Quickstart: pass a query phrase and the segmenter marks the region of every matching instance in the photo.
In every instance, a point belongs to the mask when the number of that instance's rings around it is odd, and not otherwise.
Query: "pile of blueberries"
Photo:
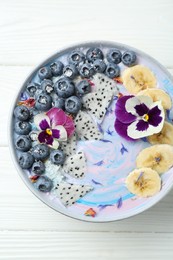
[[[70,53],[68,57],[68,65],[64,65],[61,61],[57,60],[49,65],[39,69],[38,76],[40,80],[40,84],[36,83],[29,83],[26,87],[26,91],[30,97],[35,98],[35,104],[34,109],[36,114],[42,111],[48,111],[52,106],[63,109],[65,112],[75,116],[81,108],[81,97],[91,91],[91,86],[89,80],[95,73],[105,73],[110,78],[118,77],[120,74],[120,69],[118,65],[121,61],[125,66],[133,66],[136,62],[136,54],[131,51],[127,51],[122,54],[118,49],[110,49],[106,56],[107,61],[105,63],[103,52],[98,48],[89,48],[85,55],[80,51],[75,50]],[[44,161],[50,156],[50,160],[55,164],[63,164],[65,157],[62,150],[51,151],[46,144],[36,144],[33,148],[32,145],[31,130],[32,132],[30,121],[32,121],[33,113],[30,109],[23,105],[16,107],[14,111],[15,121],[14,129],[18,136],[15,140],[15,148],[19,151],[18,160],[20,166],[24,169],[31,169],[32,173],[38,176],[42,175],[44,173],[45,169]],[[45,176],[41,176],[37,182],[37,188],[42,191],[46,192],[51,190],[52,186],[51,180]],[[79,75],[82,79],[78,84],[74,84],[73,79]],[[51,77],[60,77],[54,84]]]
[[[89,93],[91,89],[90,83],[87,79],[92,77],[95,73],[104,73],[110,78],[114,78],[120,76],[120,67],[116,64],[122,63],[127,66],[133,66],[136,62],[136,54],[131,51],[127,51],[122,54],[119,50],[115,49],[110,49],[106,56],[107,64],[104,60],[104,56],[102,51],[98,48],[91,48],[87,51],[86,56],[80,51],[75,50],[70,53],[68,57],[68,65],[64,65],[61,61],[56,61],[48,66],[43,67],[38,71],[38,75],[41,81],[40,87],[37,83],[33,83],[29,84],[26,89],[30,96],[34,96],[34,95],[39,87],[41,88],[42,92],[38,95],[37,95],[35,107],[41,111],[48,111],[52,106],[52,102],[55,107],[60,108],[71,114],[77,114],[81,107],[81,97],[85,94]],[[74,85],[73,79],[78,76],[81,76],[82,79],[78,84]],[[54,84],[51,79],[51,77],[63,76]],[[58,95],[53,101],[50,94],[54,92]]]

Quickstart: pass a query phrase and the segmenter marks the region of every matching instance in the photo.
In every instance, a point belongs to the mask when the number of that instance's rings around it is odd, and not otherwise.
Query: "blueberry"
[[[54,90],[53,83],[52,81],[48,79],[44,79],[41,83],[41,87],[42,89],[45,93],[49,94]]]
[[[127,51],[125,52],[124,52],[122,56],[122,60],[123,64],[129,67],[135,65],[136,61],[137,58],[135,53],[132,51]]]
[[[31,141],[29,137],[24,135],[21,135],[17,137],[15,141],[15,146],[17,150],[25,152],[29,150],[31,147]]]
[[[38,114],[38,110],[34,107],[32,108],[30,108],[30,116],[31,118],[36,115]]]
[[[93,62],[93,67],[95,71],[95,72],[102,73],[105,71],[106,67],[106,65],[104,61],[102,60],[98,60],[98,59]]]
[[[73,79],[78,75],[78,71],[75,65],[73,64],[68,64],[70,65],[66,65],[63,70],[64,76],[69,77],[67,78]]]
[[[41,176],[36,180],[35,185],[38,190],[42,192],[49,192],[53,187],[53,183],[51,179],[46,176]]]
[[[81,96],[90,92],[91,90],[91,86],[89,82],[87,81],[89,80],[83,80],[79,82],[76,86],[76,91],[77,95]]]
[[[74,96],[72,96],[70,97],[65,100],[65,107],[66,111],[73,114],[77,114],[77,113],[81,108],[81,101],[78,97]]]
[[[36,99],[35,108],[41,111],[46,111],[50,109],[52,105],[52,100],[51,96],[43,93],[42,93],[40,94],[36,97]]]
[[[117,49],[111,49],[107,54],[107,58],[108,62],[118,64],[121,62],[121,58],[122,56],[121,52]]]
[[[14,129],[17,134],[21,135],[25,135],[29,134],[29,133],[31,130],[31,125],[27,122],[17,121],[15,124]]]
[[[69,54],[68,60],[70,64],[73,64],[77,66],[78,64],[79,66],[79,64],[84,62],[85,58],[84,54],[82,52],[75,50],[73,51]]]
[[[86,56],[87,60],[91,62],[92,62],[97,59],[101,59],[102,60],[103,59],[103,55],[102,51],[98,48],[91,48],[87,51]]]
[[[32,172],[37,175],[39,175],[43,174],[45,170],[45,166],[43,162],[41,161],[37,161],[33,163],[32,168]]]
[[[65,99],[63,98],[58,97],[56,98],[55,98],[54,102],[54,106],[58,108],[64,109],[65,107]]]
[[[41,80],[50,78],[52,76],[51,71],[48,67],[43,67],[39,69],[38,74],[38,75]]]
[[[38,88],[38,84],[34,83],[29,83],[26,87],[26,89],[30,96],[33,97],[35,94]]]
[[[63,63],[61,61],[57,61],[51,64],[50,65],[50,69],[53,76],[58,76],[62,75],[63,71],[63,67],[64,67]]]
[[[34,158],[29,152],[26,152],[19,154],[18,159],[19,164],[22,169],[27,169],[31,168],[34,162]]]
[[[84,64],[80,67],[79,71],[80,75],[85,78],[89,78],[95,74],[94,68],[89,64]]]
[[[47,145],[43,144],[38,144],[34,146],[32,150],[32,154],[36,160],[43,160],[48,158],[49,154],[49,149]]]
[[[74,88],[75,90],[74,84],[71,80],[65,77],[60,79],[55,83],[54,87],[56,92],[59,97],[65,98],[70,96],[74,94]]]
[[[25,106],[21,105],[23,106],[18,106],[14,109],[14,113],[15,117],[21,121],[25,121],[29,119],[30,115],[29,109]]]
[[[119,66],[113,63],[109,63],[108,65],[107,63],[107,67],[105,72],[108,77],[111,78],[118,77],[120,74],[120,70]]]
[[[58,165],[62,165],[64,163],[65,159],[65,153],[64,155],[63,151],[59,150],[55,150],[53,151],[52,151],[50,155],[50,159],[52,163]]]

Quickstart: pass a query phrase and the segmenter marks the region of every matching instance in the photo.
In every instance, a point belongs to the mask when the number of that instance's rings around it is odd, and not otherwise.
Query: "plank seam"
[[[109,231],[102,230],[104,231],[98,231],[90,230],[92,231],[85,230],[87,231],[81,230],[71,230],[73,231],[63,230],[60,231],[56,230],[40,230],[42,229],[36,230],[32,230],[34,229],[29,230],[21,229],[22,230],[4,229],[0,229],[0,233],[4,233],[8,232],[9,233],[16,232],[20,233],[25,232],[32,233],[30,232],[35,233],[39,232],[46,233],[102,233],[119,234],[173,234],[173,232],[163,231],[154,231],[148,232],[150,231],[145,232],[141,231],[110,231],[108,230]]]

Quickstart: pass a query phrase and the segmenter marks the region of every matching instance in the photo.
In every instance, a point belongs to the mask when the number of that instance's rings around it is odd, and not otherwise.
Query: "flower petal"
[[[68,137],[71,137],[73,134],[75,130],[75,127],[73,119],[69,116],[67,116],[67,119],[64,125],[65,130],[66,129]]]
[[[40,132],[38,135],[38,139],[40,143],[44,143],[46,138],[46,132],[44,131]]]
[[[53,141],[53,137],[52,136],[47,134],[46,131],[43,131],[39,133],[38,138],[39,142],[41,143],[45,143],[49,145],[52,145]]]
[[[149,108],[143,103],[140,104],[135,106],[136,114],[137,112],[138,116],[142,116],[146,114],[148,114],[149,110]]]
[[[151,124],[151,125],[156,127],[160,124],[163,119],[163,116],[165,116],[164,110],[162,114],[162,112],[156,104],[153,108],[151,108],[148,114],[149,118],[149,124]]]
[[[129,141],[133,141],[135,139],[133,139],[127,135],[127,129],[129,125],[130,124],[124,124],[117,119],[115,121],[114,127],[117,133],[122,137]]]
[[[160,132],[162,130],[164,121],[164,118],[162,118],[162,121],[157,125],[159,126],[154,126],[150,124],[148,124],[148,128],[146,128],[146,123],[145,126],[143,122],[143,126],[140,121],[143,121],[141,120],[137,121],[130,124],[127,128],[127,135],[132,138],[135,139],[136,139],[149,136]],[[139,129],[140,127],[140,131]]]
[[[39,126],[41,130],[45,130],[50,127],[46,119],[44,119],[40,122]]]
[[[125,106],[127,100],[133,97],[134,96],[124,96],[120,98],[117,101],[115,111],[116,118],[121,122],[126,124],[129,123],[133,122],[136,118],[135,116],[130,113],[127,112]]]
[[[138,105],[142,104],[142,103],[146,105],[149,109],[150,107],[151,106],[153,102],[151,98],[147,96],[136,96],[138,97],[133,97],[127,100],[126,105],[125,103],[125,107],[127,111],[128,112],[129,112],[136,116],[138,116],[138,114],[135,108]]]
[[[144,131],[148,129],[149,125],[149,123],[143,120],[139,120],[136,125],[136,129],[139,131]]]
[[[57,126],[53,129],[59,130],[59,134],[60,134],[58,141],[66,141],[67,139],[67,132],[65,128],[63,126],[59,125]]]
[[[41,114],[36,114],[38,115],[34,116],[34,124],[36,125],[37,129],[41,129],[42,130],[40,127],[40,122],[44,120],[46,120],[49,125],[50,125],[50,121],[48,116],[44,113],[39,113]]]
[[[52,136],[48,135],[50,136],[47,137],[46,144],[51,145],[52,145],[54,140]]]
[[[59,143],[57,139],[54,139],[52,144],[51,148],[56,149],[59,147]]]
[[[137,96],[140,101],[140,103],[145,103],[146,106],[149,107],[152,105],[153,101],[151,97],[143,95],[138,95],[140,96]]]
[[[54,129],[52,129],[52,136],[55,138],[59,139],[60,137],[60,130]]]
[[[49,118],[51,122],[52,127],[59,125],[63,125],[65,124],[67,115],[65,113],[62,109],[57,108],[53,107],[55,108],[51,108],[46,114]]]

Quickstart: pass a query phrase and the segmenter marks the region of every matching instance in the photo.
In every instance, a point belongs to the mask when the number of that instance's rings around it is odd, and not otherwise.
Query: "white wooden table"
[[[78,41],[97,40],[112,40],[128,44],[144,51],[151,55],[167,67],[173,75],[173,0],[167,0],[105,0],[26,0],[0,0],[0,259],[30,260],[37,259],[45,260],[56,259],[98,259],[102,260],[115,259],[167,259],[173,260],[173,190],[159,203],[149,210],[135,217],[122,221],[105,224],[94,224],[77,221],[56,213],[34,197],[21,180],[14,167],[9,154],[7,135],[7,122],[9,108],[16,92],[27,75],[42,60],[60,48]]]

